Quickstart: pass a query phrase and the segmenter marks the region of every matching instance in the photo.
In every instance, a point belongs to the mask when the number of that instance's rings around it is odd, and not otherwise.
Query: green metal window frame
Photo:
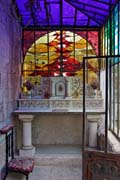
[[[110,104],[110,111],[109,124],[109,128],[114,135],[120,140],[120,91],[119,93],[120,89],[120,58],[115,57],[111,57],[113,58],[110,61],[110,69],[111,73],[110,76],[111,82],[109,82],[110,84],[110,100],[109,98]],[[118,2],[112,12],[109,19],[104,27],[104,49],[105,55],[109,56],[110,55],[114,56],[116,55],[120,55],[120,21],[120,2]]]

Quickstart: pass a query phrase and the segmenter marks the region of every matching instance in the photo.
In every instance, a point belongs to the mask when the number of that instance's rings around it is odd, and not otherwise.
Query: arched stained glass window
[[[23,50],[24,58],[22,70],[22,77],[23,91],[25,91],[24,84],[28,81],[30,81],[33,86],[36,83],[40,83],[42,77],[66,76],[79,76],[82,80],[83,70],[83,57],[88,56],[93,56],[98,55],[98,32],[96,31],[61,31],[57,30],[59,31],[24,31],[24,39],[23,44],[24,42]],[[97,76],[98,68],[98,63],[94,63],[92,60],[88,62],[88,69],[91,73],[90,79]]]

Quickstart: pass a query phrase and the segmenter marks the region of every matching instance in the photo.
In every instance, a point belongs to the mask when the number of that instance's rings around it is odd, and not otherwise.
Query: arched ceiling
[[[51,28],[56,27],[72,27],[70,28],[79,27],[93,27],[100,27],[104,25],[107,19],[110,14],[110,12],[115,4],[116,4],[117,0],[13,0],[16,4],[19,16],[23,27],[35,27]]]

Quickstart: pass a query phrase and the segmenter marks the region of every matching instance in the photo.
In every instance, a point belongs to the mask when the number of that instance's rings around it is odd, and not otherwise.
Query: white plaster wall
[[[69,113],[42,113],[38,115],[37,115],[33,121],[32,128],[32,140],[34,145],[47,144],[71,144],[75,145],[78,144],[82,144],[82,114],[76,113],[77,114]]]

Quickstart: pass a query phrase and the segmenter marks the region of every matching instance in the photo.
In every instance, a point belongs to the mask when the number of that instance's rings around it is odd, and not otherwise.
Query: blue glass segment
[[[50,3],[48,7],[49,7],[48,10],[49,8],[48,15],[48,20],[50,25],[56,25],[60,24],[60,11],[59,4],[56,4]]]
[[[100,27],[104,25],[105,25],[107,19],[110,14],[111,9],[112,9],[116,2],[116,0],[15,0],[17,6],[19,17],[22,23],[23,27],[35,26],[42,27],[55,27],[69,26],[72,27]]]

